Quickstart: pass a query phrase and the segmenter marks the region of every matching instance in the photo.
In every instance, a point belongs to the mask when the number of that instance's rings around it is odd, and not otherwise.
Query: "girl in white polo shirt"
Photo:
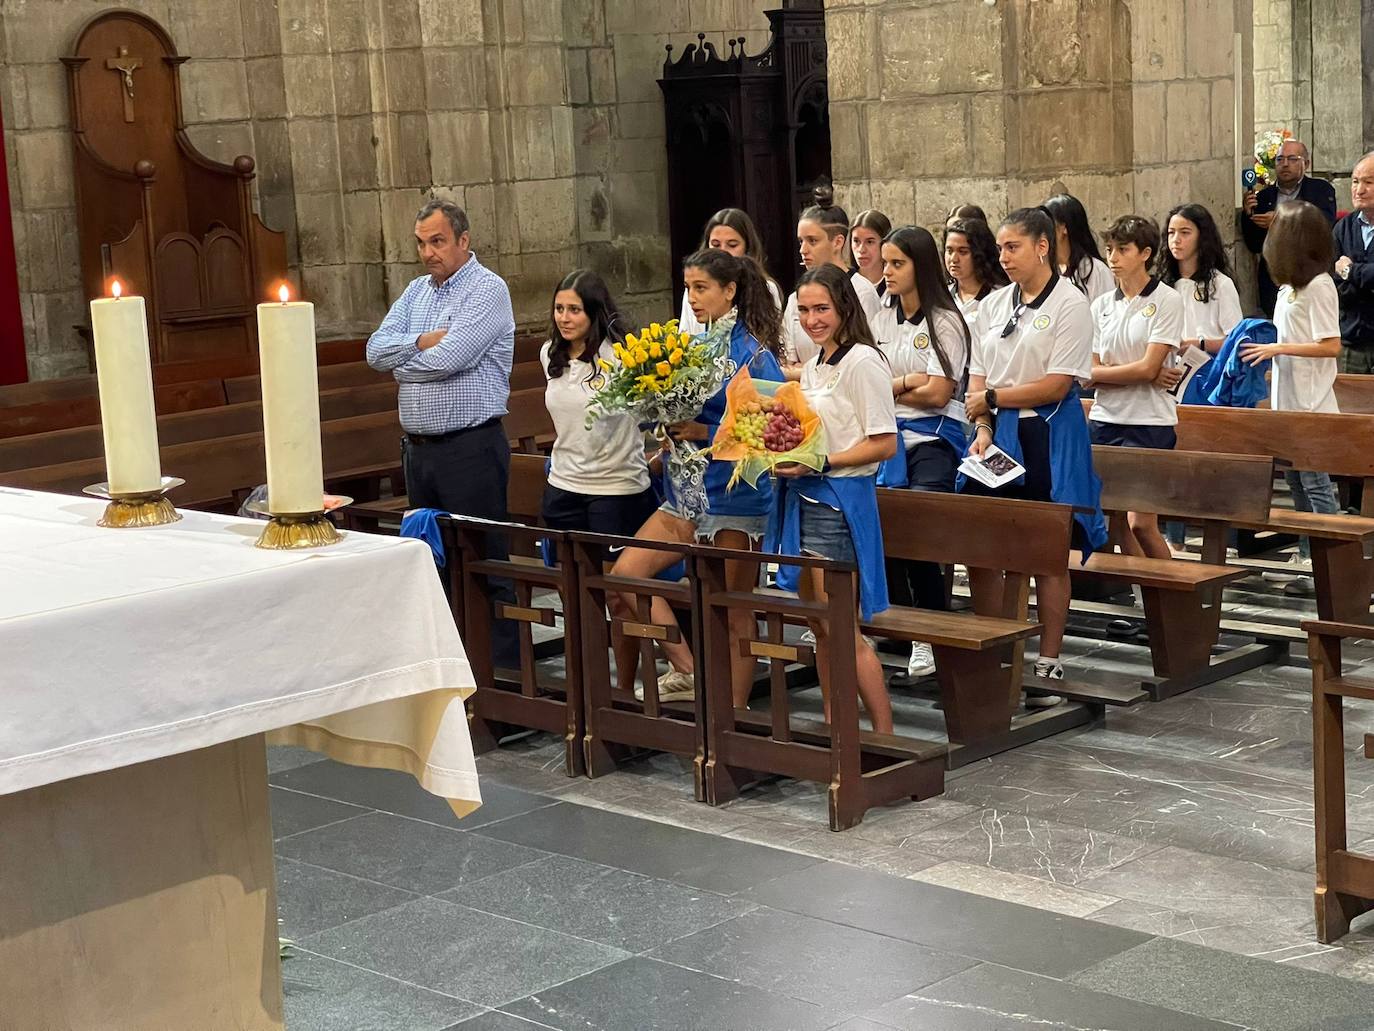
[[[750,257],[757,263],[767,282],[768,290],[780,315],[783,305],[779,287],[767,272],[765,249],[760,235],[750,216],[740,208],[725,208],[716,212],[705,224],[699,250],[721,249],[737,257]],[[689,291],[684,288],[679,317],[679,330],[694,335],[702,334],[706,328],[697,318],[690,303]]]
[[[850,226],[849,244],[853,259],[853,271],[862,275],[875,289],[881,299],[885,291],[884,268],[881,250],[883,242],[892,230],[891,222],[884,213],[876,209],[866,209],[857,215]]]
[[[1086,555],[1105,544],[1107,534],[1100,507],[1100,483],[1093,471],[1088,430],[1079,399],[1079,383],[1091,379],[1093,326],[1089,305],[1083,294],[1055,271],[1054,222],[1043,208],[1024,208],[1010,214],[998,231],[999,258],[1013,285],[989,295],[979,316],[985,329],[972,343],[966,411],[975,428],[969,452],[981,456],[992,443],[1022,462],[1027,471],[1020,482],[992,491],[969,479],[959,485],[961,491],[1074,505],[1074,546]],[[1034,675],[1048,687],[1065,676],[1059,657],[1069,603],[1069,573],[1036,577],[1037,617],[1044,627]],[[986,598],[999,589],[1000,577],[972,569],[970,579],[972,589]],[[1027,698],[1029,706],[1057,705],[1061,698],[1053,695]]]
[[[1183,307],[1182,347],[1201,347],[1211,354],[1216,354],[1225,339],[1243,317],[1237,290],[1229,274],[1229,262],[1217,226],[1210,212],[1202,205],[1190,203],[1173,207],[1165,220],[1167,247],[1161,250],[1157,264],[1159,278],[1178,293]]]
[[[1160,231],[1152,219],[1133,215],[1118,218],[1103,234],[1110,266],[1119,288],[1092,303],[1094,328],[1093,379],[1097,394],[1089,417],[1093,444],[1142,448],[1173,449],[1176,443],[1177,403],[1166,389],[1176,384],[1181,373],[1170,367],[1182,336],[1182,302],[1177,294],[1148,273],[1160,244]],[[1159,530],[1157,514],[1128,512],[1129,534],[1121,541],[1124,553],[1165,559],[1173,557]]]
[[[1061,276],[1065,276],[1086,296],[1090,303],[1115,288],[1113,277],[1102,258],[1090,226],[1087,214],[1081,202],[1070,194],[1059,194],[1049,198],[1043,207],[1055,221],[1055,250],[1058,257],[1058,270]]]
[[[981,303],[992,291],[1008,284],[1008,279],[1000,264],[996,239],[987,224],[980,219],[956,218],[948,223],[945,231],[944,258],[950,284],[949,288],[962,315],[972,331],[976,332],[976,319]]]
[[[833,190],[828,184],[814,188],[815,204],[802,212],[797,225],[797,242],[802,265],[808,270],[831,265],[848,272],[845,252],[849,223],[847,213],[833,202]],[[784,348],[784,362],[789,379],[800,377],[801,364],[819,353],[814,342],[801,326],[797,306],[797,297],[795,291],[788,298],[783,317],[782,335]],[[870,318],[881,305],[875,286],[855,271],[850,277],[865,317]]]
[[[817,354],[806,362],[799,381],[808,402],[821,418],[829,451],[822,473],[794,464],[777,467],[777,499],[768,537],[770,548],[782,554],[805,554],[857,564],[859,619],[866,619],[888,607],[876,494],[876,474],[880,464],[896,452],[897,440],[890,370],[875,343],[852,283],[844,271],[828,263],[803,274],[797,286],[798,309],[803,327],[815,344]],[[891,707],[879,659],[856,627],[851,641],[831,641],[827,624],[811,621],[828,720],[830,692],[826,659],[828,647],[854,648],[857,664],[857,688],[876,733],[892,733]],[[802,569],[798,592],[805,600],[826,598],[820,571]]]
[[[958,464],[966,447],[963,405],[958,396],[966,376],[971,333],[945,285],[945,275],[936,241],[924,227],[903,227],[891,232],[881,247],[887,288],[882,309],[869,321],[874,337],[888,361],[900,439],[896,452],[879,470],[878,485],[922,491],[953,492]],[[886,566],[890,597],[894,604],[938,610],[948,609],[944,574],[938,563],[889,560]],[[934,657],[930,645],[913,643],[906,678],[913,679],[935,672]]]
[[[575,270],[560,282],[553,297],[550,336],[539,355],[547,380],[545,401],[556,431],[542,506],[543,521],[551,528],[600,532],[632,536],[659,505],[651,485],[642,436],[633,418],[624,415],[601,418],[592,431],[586,428],[587,406],[599,381],[598,358],[614,364],[612,345],[625,339],[618,310],[602,278],[589,270]]]
[[[1279,293],[1274,315],[1278,338],[1275,344],[1250,344],[1241,349],[1241,359],[1252,365],[1271,357],[1271,408],[1278,411],[1339,412],[1333,389],[1340,350],[1339,299],[1329,271],[1335,258],[1330,226],[1320,209],[1305,201],[1280,203],[1266,236],[1263,255]],[[1334,514],[1338,509],[1335,487],[1326,472],[1286,469],[1285,475],[1297,511]],[[1310,555],[1308,539],[1302,538],[1295,564],[1305,563]],[[1284,590],[1302,594],[1310,590],[1310,581]]]

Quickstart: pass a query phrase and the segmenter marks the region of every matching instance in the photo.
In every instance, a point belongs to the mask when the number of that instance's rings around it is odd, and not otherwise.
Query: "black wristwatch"
[[[996,410],[998,406],[997,403],[997,393],[995,389],[991,388],[984,391],[984,400],[989,410]]]

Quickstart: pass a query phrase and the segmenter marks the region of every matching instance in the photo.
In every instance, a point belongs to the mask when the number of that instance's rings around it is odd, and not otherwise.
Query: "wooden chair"
[[[1346,818],[1344,698],[1374,699],[1374,679],[1346,676],[1342,663],[1341,647],[1344,640],[1374,641],[1374,627],[1322,621],[1303,622],[1308,637],[1313,674],[1313,746],[1316,861],[1315,915],[1318,941],[1329,944],[1348,932],[1352,919],[1374,908],[1374,855],[1349,851]],[[1364,758],[1374,758],[1374,734],[1364,735]]]
[[[1248,574],[1246,570],[1225,565],[1228,532],[1233,525],[1266,520],[1271,509],[1273,459],[1251,456],[1097,446],[1093,448],[1093,464],[1102,482],[1102,507],[1110,513],[1151,512],[1201,523],[1204,531],[1202,562],[1158,559],[1107,552],[1094,553],[1086,567],[1070,565],[1075,578],[1108,583],[1137,585],[1141,588],[1154,672],[1142,685],[1156,701],[1279,659],[1287,652],[1286,642],[1271,639],[1234,648],[1213,662],[1211,653],[1219,638],[1223,586]]]

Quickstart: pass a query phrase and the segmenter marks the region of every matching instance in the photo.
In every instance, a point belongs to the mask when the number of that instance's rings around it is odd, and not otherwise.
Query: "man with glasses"
[[[1374,374],[1374,246],[1374,164],[1374,151],[1365,155],[1356,165],[1352,173],[1351,187],[1353,211],[1338,222],[1333,231],[1336,252],[1335,279],[1339,297],[1341,339],[1340,372],[1357,374]]]
[[[1246,244],[1252,253],[1261,256],[1270,223],[1279,204],[1296,200],[1308,201],[1320,209],[1331,223],[1335,223],[1336,205],[1334,188],[1329,182],[1308,176],[1311,165],[1310,154],[1305,144],[1292,138],[1284,143],[1276,159],[1276,183],[1257,192],[1247,191],[1244,200],[1245,216],[1242,220],[1242,233]],[[1278,292],[1262,256],[1259,261],[1257,282],[1260,304],[1266,317],[1272,319]]]

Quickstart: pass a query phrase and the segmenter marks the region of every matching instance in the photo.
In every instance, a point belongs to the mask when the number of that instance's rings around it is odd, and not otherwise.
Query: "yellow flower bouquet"
[[[1264,185],[1271,185],[1277,182],[1276,168],[1277,158],[1284,143],[1292,138],[1292,133],[1287,129],[1265,131],[1258,136],[1255,147],[1255,163],[1254,167],[1257,179]]]
[[[713,323],[706,333],[694,336],[679,331],[677,320],[652,324],[613,346],[615,362],[600,360],[592,398],[588,405],[587,428],[606,415],[628,414],[653,433],[667,452],[667,467],[677,505],[689,517],[705,511],[704,470],[710,455],[692,446],[674,442],[666,430],[670,425],[694,419],[735,370],[730,357],[730,339],[735,319],[727,317]]]

